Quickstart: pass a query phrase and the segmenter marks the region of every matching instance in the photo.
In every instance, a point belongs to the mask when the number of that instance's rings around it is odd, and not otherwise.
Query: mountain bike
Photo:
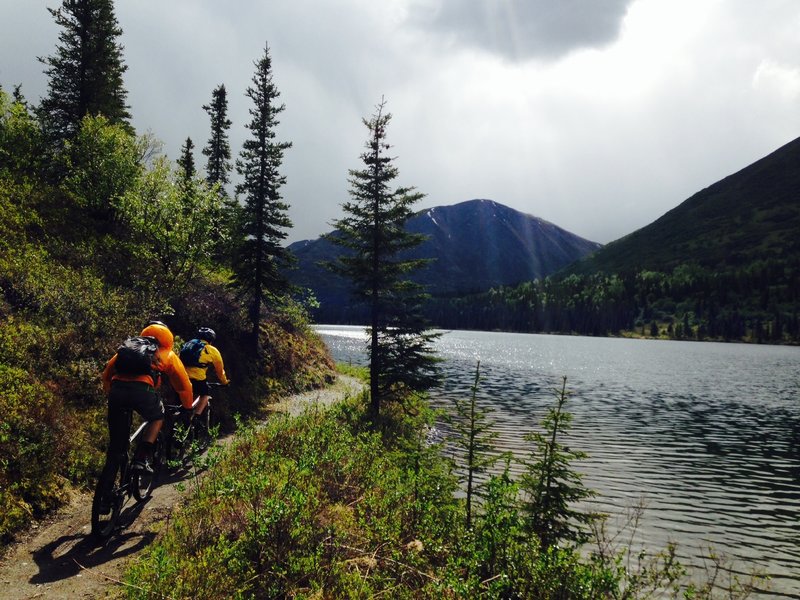
[[[166,434],[165,455],[168,466],[178,466],[185,465],[191,458],[192,454],[201,453],[210,446],[213,437],[212,430],[214,423],[212,408],[212,402],[213,398],[209,398],[208,404],[201,415],[192,414],[187,424],[185,420],[185,414],[181,409],[180,404],[165,404],[166,418],[165,424]],[[194,399],[192,406],[192,412],[201,400],[199,396]],[[209,387],[219,387],[221,383],[209,382]]]
[[[92,534],[99,539],[108,539],[116,529],[123,507],[132,496],[138,502],[142,502],[148,499],[156,486],[164,460],[164,440],[163,435],[160,431],[156,440],[152,464],[152,472],[132,469],[133,458],[139,439],[150,422],[143,422],[129,438],[129,448],[125,459],[122,463],[117,465],[114,477],[114,482],[110,492],[110,511],[106,513],[101,513],[101,504],[104,491],[99,480],[95,491],[92,504],[91,527]],[[132,411],[126,411],[130,429],[132,422]]]

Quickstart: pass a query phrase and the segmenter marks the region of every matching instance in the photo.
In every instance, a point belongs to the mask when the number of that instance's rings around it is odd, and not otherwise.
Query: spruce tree
[[[253,85],[247,88],[246,96],[254,102],[249,111],[252,119],[246,126],[250,131],[250,138],[245,141],[236,167],[243,180],[235,189],[246,198],[243,209],[242,238],[234,266],[235,284],[244,292],[250,295],[250,318],[252,326],[254,350],[258,352],[261,315],[267,299],[275,300],[288,291],[289,285],[284,273],[291,260],[291,253],[281,245],[292,225],[287,213],[289,206],[283,200],[280,190],[287,178],[279,173],[285,151],[292,143],[275,141],[278,116],[285,108],[285,104],[278,104],[279,92],[273,81],[271,59],[266,45],[263,57],[255,62],[256,70],[252,80]]]
[[[474,514],[473,506],[476,496],[481,497],[483,485],[477,480],[502,457],[497,454],[494,442],[499,435],[495,429],[496,423],[489,417],[488,412],[477,404],[477,395],[480,379],[480,360],[476,366],[474,383],[471,389],[471,396],[468,401],[458,398],[454,400],[454,413],[448,419],[455,433],[455,445],[461,452],[460,464],[463,472],[462,482],[465,486],[466,513],[465,524],[467,528],[471,528]]]
[[[378,417],[382,400],[402,399],[405,394],[427,390],[438,381],[438,371],[431,344],[436,335],[429,331],[427,322],[422,315],[422,306],[425,296],[420,286],[407,278],[410,274],[428,261],[404,258],[402,253],[415,247],[424,241],[424,236],[408,232],[404,226],[412,214],[411,206],[424,196],[412,187],[390,187],[399,174],[388,152],[391,147],[386,140],[386,129],[392,115],[383,111],[386,103],[382,100],[372,118],[363,122],[370,132],[362,154],[363,170],[349,170],[350,195],[352,200],[341,205],[347,216],[335,222],[336,231],[327,239],[347,250],[330,268],[352,281],[355,296],[370,308],[369,343],[371,410],[373,418]]]
[[[13,89],[12,96],[13,102],[18,104],[22,106],[26,111],[30,108],[28,103],[22,91],[21,84],[16,84]],[[0,86],[0,92],[2,89]]]
[[[177,162],[179,169],[179,174],[183,183],[187,185],[192,181],[196,173],[193,151],[194,149],[194,144],[191,137],[187,137],[185,142],[181,149],[181,154]]]
[[[211,103],[203,106],[210,118],[211,135],[206,146],[202,151],[208,159],[206,167],[206,178],[210,185],[219,184],[221,193],[225,195],[224,186],[230,181],[229,174],[231,167],[231,150],[228,139],[228,131],[232,123],[227,117],[228,106],[226,89],[223,84],[213,90]]]
[[[545,433],[533,432],[524,438],[534,443],[535,447],[530,459],[524,463],[526,469],[521,482],[521,488],[525,496],[523,504],[528,531],[538,537],[542,547],[548,548],[561,541],[571,541],[579,545],[587,541],[589,535],[584,527],[599,518],[598,514],[581,511],[575,504],[596,496],[595,492],[585,487],[580,473],[573,468],[572,463],[587,457],[584,452],[572,449],[560,441],[569,431],[573,415],[564,409],[569,394],[566,388],[567,377],[563,377],[561,389],[554,390],[557,403],[548,412],[542,423]]]
[[[122,32],[116,19],[112,0],[63,0],[60,8],[48,9],[61,29],[55,55],[39,59],[46,67],[44,71],[49,80],[47,94],[41,101],[38,112],[47,138],[58,148],[67,140],[73,139],[86,115],[103,115],[109,123],[122,125],[131,132],[129,108],[126,103],[127,93],[123,84],[123,75],[127,68],[122,59],[123,46],[117,41]]]

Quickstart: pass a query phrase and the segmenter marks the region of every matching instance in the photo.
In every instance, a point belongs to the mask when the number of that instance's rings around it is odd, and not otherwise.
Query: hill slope
[[[455,299],[440,299],[428,310],[439,327],[577,333],[594,335],[619,334],[681,339],[743,341],[800,344],[800,138],[741,170],[700,191],[651,224],[608,245],[544,281],[524,284],[495,293]]]
[[[435,295],[463,294],[545,277],[599,248],[599,244],[581,238],[544,220],[520,212],[490,200],[472,200],[449,206],[441,206],[421,211],[408,221],[408,231],[425,234],[429,238],[410,254],[410,258],[431,258],[435,260],[416,274],[415,280],[427,286],[428,291]],[[334,260],[343,250],[321,238],[316,240],[297,242],[289,247],[298,258],[298,269],[290,274],[293,283],[312,289],[323,305],[341,306],[349,302],[348,283],[318,265],[320,261]]]
[[[694,262],[705,267],[739,267],[759,260],[784,259],[800,255],[800,137],[738,172],[695,194],[651,224],[609,244],[590,257],[570,267],[570,271],[589,273],[595,271],[616,272],[642,270],[669,271],[681,263]]]

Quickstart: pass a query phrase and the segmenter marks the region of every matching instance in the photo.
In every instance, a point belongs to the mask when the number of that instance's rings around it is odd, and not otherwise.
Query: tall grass
[[[521,486],[510,477],[510,468],[489,478],[470,526],[466,525],[466,508],[452,462],[423,436],[432,416],[421,398],[385,413],[378,425],[366,417],[367,397],[349,399],[326,411],[315,407],[297,418],[276,417],[260,427],[245,427],[215,466],[199,480],[193,496],[128,574],[126,591],[129,598],[471,598],[587,599],[664,597],[683,598],[745,598],[753,587],[738,582],[724,590],[710,582],[690,584],[671,547],[650,557],[642,552],[631,559],[630,548],[613,547],[596,520],[597,548],[555,543],[543,544],[530,526],[530,503],[520,503]]]

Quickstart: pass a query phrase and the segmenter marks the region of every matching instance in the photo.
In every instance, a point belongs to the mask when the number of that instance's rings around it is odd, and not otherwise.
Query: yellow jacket
[[[221,354],[217,348],[207,342],[200,354],[199,360],[200,366],[187,366],[186,370],[190,379],[201,381],[206,380],[208,368],[212,366],[220,383],[226,385],[229,383],[224,368],[223,360]]]

